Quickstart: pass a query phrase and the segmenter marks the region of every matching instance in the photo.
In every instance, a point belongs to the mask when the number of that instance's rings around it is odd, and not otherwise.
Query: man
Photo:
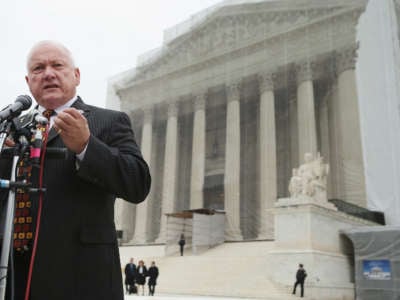
[[[67,159],[61,160],[45,158],[43,169],[43,186],[47,189],[43,196],[41,218],[36,226],[39,230],[36,252],[33,256],[31,276],[28,272],[29,259],[35,246],[21,254],[14,254],[15,288],[16,300],[22,300],[27,288],[31,300],[101,300],[123,300],[123,293],[121,267],[114,221],[114,201],[117,196],[135,204],[143,201],[149,192],[151,179],[148,168],[134,139],[129,117],[124,113],[99,108],[85,104],[76,93],[76,89],[80,82],[80,71],[74,64],[71,53],[61,44],[51,41],[42,41],[35,45],[28,55],[26,81],[32,94],[37,102],[39,111],[54,110],[57,114],[50,119],[51,128],[47,142],[47,148],[58,147],[66,147],[69,153]],[[38,185],[37,171],[32,173],[32,182],[34,186]],[[2,175],[7,168],[3,163],[0,167]],[[38,206],[37,198],[32,200],[32,206]],[[10,297],[10,287],[7,287],[7,297]]]
[[[186,243],[185,241],[185,237],[183,233],[180,236],[179,242],[178,242],[180,249],[180,255],[183,256],[185,243]]]
[[[304,297],[304,282],[307,275],[307,274],[304,268],[303,269],[303,264],[299,264],[299,268],[296,273],[296,281],[294,285],[293,294],[296,294],[296,289],[298,284],[300,284],[301,290],[301,297]]]
[[[136,266],[134,263],[134,259],[132,258],[131,258],[129,263],[127,264],[126,265],[124,270],[125,276],[126,293],[132,293],[133,290],[134,292],[135,286]]]
[[[147,275],[149,278],[148,282],[149,290],[149,296],[154,296],[155,288],[157,281],[156,283],[159,273],[158,267],[155,265],[155,261],[152,261],[151,265],[147,273]]]

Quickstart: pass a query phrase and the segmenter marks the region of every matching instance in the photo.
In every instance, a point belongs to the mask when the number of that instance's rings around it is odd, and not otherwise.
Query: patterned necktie
[[[56,115],[56,112],[54,110],[46,109],[47,110],[43,111],[42,115],[48,119],[48,120],[50,124],[50,118],[55,115]]]
[[[16,202],[14,221],[14,241],[13,245],[16,252],[23,252],[29,250],[32,244],[33,238],[33,231],[34,227],[32,215],[32,204],[29,193],[23,189],[17,189],[15,194]],[[32,161],[30,161],[28,156],[24,156],[21,160],[18,165],[17,181],[25,180],[30,183],[32,168]],[[45,110],[42,114],[47,118],[50,124],[50,117],[57,113],[53,110]],[[45,131],[46,127],[42,126],[38,126],[37,130]]]
[[[14,242],[13,244],[14,248],[17,252],[21,252],[29,250],[32,243],[33,235],[32,213],[31,210],[32,204],[29,195],[29,193],[24,190],[20,188],[16,190],[15,197],[16,203],[14,221]],[[26,180],[28,183],[31,176],[32,166],[27,163],[28,158],[24,158],[19,162],[17,176],[17,181]]]

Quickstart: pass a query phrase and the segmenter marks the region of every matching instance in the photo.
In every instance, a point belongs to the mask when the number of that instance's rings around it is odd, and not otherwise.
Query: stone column
[[[114,210],[116,230],[122,230],[123,236],[121,242],[124,243],[130,243],[134,236],[136,213],[136,204],[126,201],[118,197],[115,202],[115,206]],[[132,121],[132,124],[134,131],[140,131],[142,125],[134,122],[133,122],[136,118],[136,114],[139,111],[131,111],[129,107],[125,107],[125,111],[129,111],[129,116]]]
[[[357,205],[366,206],[365,180],[361,140],[360,122],[359,113],[355,70],[356,54],[356,46],[345,49],[337,54],[338,90],[338,98],[340,134],[342,150],[341,148],[341,155],[343,168],[344,186],[344,200],[348,201]]]
[[[274,238],[273,233],[274,218],[272,212],[277,196],[277,177],[276,154],[276,142],[275,119],[275,103],[273,88],[273,82],[271,74],[263,74],[258,77],[259,81],[260,95],[260,111],[259,120],[260,124],[259,133],[260,156],[259,185],[259,226],[258,239]]]
[[[178,104],[175,102],[168,105],[168,116],[166,134],[165,156],[164,163],[163,183],[162,198],[162,206],[160,226],[160,231],[156,242],[166,242],[167,218],[165,214],[174,212],[174,202],[176,194],[176,185],[177,153],[178,124],[177,113],[178,115]]]
[[[288,145],[290,145],[290,164],[287,170],[287,178],[286,182],[288,182],[292,176],[292,169],[296,168],[300,165],[299,158],[298,133],[299,135],[298,124],[298,120],[297,97],[297,90],[295,86],[288,86],[287,89],[288,89],[287,93],[288,97],[288,108],[289,138]],[[286,190],[288,194],[288,192],[286,185]],[[301,163],[303,160],[303,156],[302,158]]]
[[[151,164],[152,144],[152,132],[153,110],[152,106],[147,108],[143,109],[144,115],[141,144],[141,150],[143,157],[149,165],[150,171],[152,168]],[[151,198],[151,191],[144,202],[137,204],[136,210],[135,231],[132,243],[145,243],[147,240],[147,230],[148,208],[149,208],[148,203]]]
[[[205,101],[206,93],[201,94],[196,96],[194,104],[194,119],[193,130],[192,153],[191,178],[190,195],[190,208],[192,209],[203,208],[204,205],[203,200],[203,187],[204,183],[205,161],[205,138],[206,130],[205,121],[206,123],[205,114]]]
[[[324,162],[330,164],[331,157],[330,154],[330,150],[331,146],[330,146],[329,115],[328,99],[330,95],[325,95],[320,103],[319,113],[320,119],[319,117],[320,125],[319,123],[320,129],[320,135],[321,139],[320,148],[321,155],[323,158]],[[328,176],[327,185],[327,195],[329,199],[333,198],[332,195],[331,172]]]
[[[315,156],[317,152],[316,122],[315,118],[314,95],[311,66],[309,62],[305,62],[297,65],[297,97],[298,119],[298,126],[299,134],[298,138],[300,163],[304,161],[304,154],[308,152],[312,153]]]
[[[224,208],[226,213],[226,217],[225,236],[227,240],[242,240],[242,237],[240,227],[240,95],[239,84],[235,83],[228,86],[226,91],[227,97],[226,135],[225,168],[224,180],[225,194]]]
[[[343,199],[343,192],[344,184],[342,172],[343,168],[341,161],[341,155],[342,143],[340,131],[340,124],[339,115],[340,115],[338,90],[337,85],[337,77],[333,77],[331,83],[331,91],[329,96],[328,107],[329,131],[329,138],[330,150],[329,148],[330,158],[329,162],[330,164],[330,168],[329,172],[328,179],[331,183],[331,197],[338,199]]]
[[[135,215],[136,209],[135,204],[126,201],[118,197],[115,202],[115,209],[114,207],[115,215],[115,225],[117,230],[122,230],[123,236],[121,242],[124,243],[130,242],[133,236],[135,224]]]

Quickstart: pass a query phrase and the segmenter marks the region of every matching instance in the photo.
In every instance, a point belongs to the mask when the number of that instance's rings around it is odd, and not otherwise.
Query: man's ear
[[[76,85],[77,87],[80,83],[80,72],[79,68],[75,68],[74,70],[75,80]]]

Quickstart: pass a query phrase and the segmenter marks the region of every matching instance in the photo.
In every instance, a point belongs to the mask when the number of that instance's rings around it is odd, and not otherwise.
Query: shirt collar
[[[73,103],[77,100],[77,95],[75,95],[72,99],[60,106],[53,110],[58,114],[67,108],[71,107]],[[47,109],[40,105],[39,104],[38,110],[42,113]]]

